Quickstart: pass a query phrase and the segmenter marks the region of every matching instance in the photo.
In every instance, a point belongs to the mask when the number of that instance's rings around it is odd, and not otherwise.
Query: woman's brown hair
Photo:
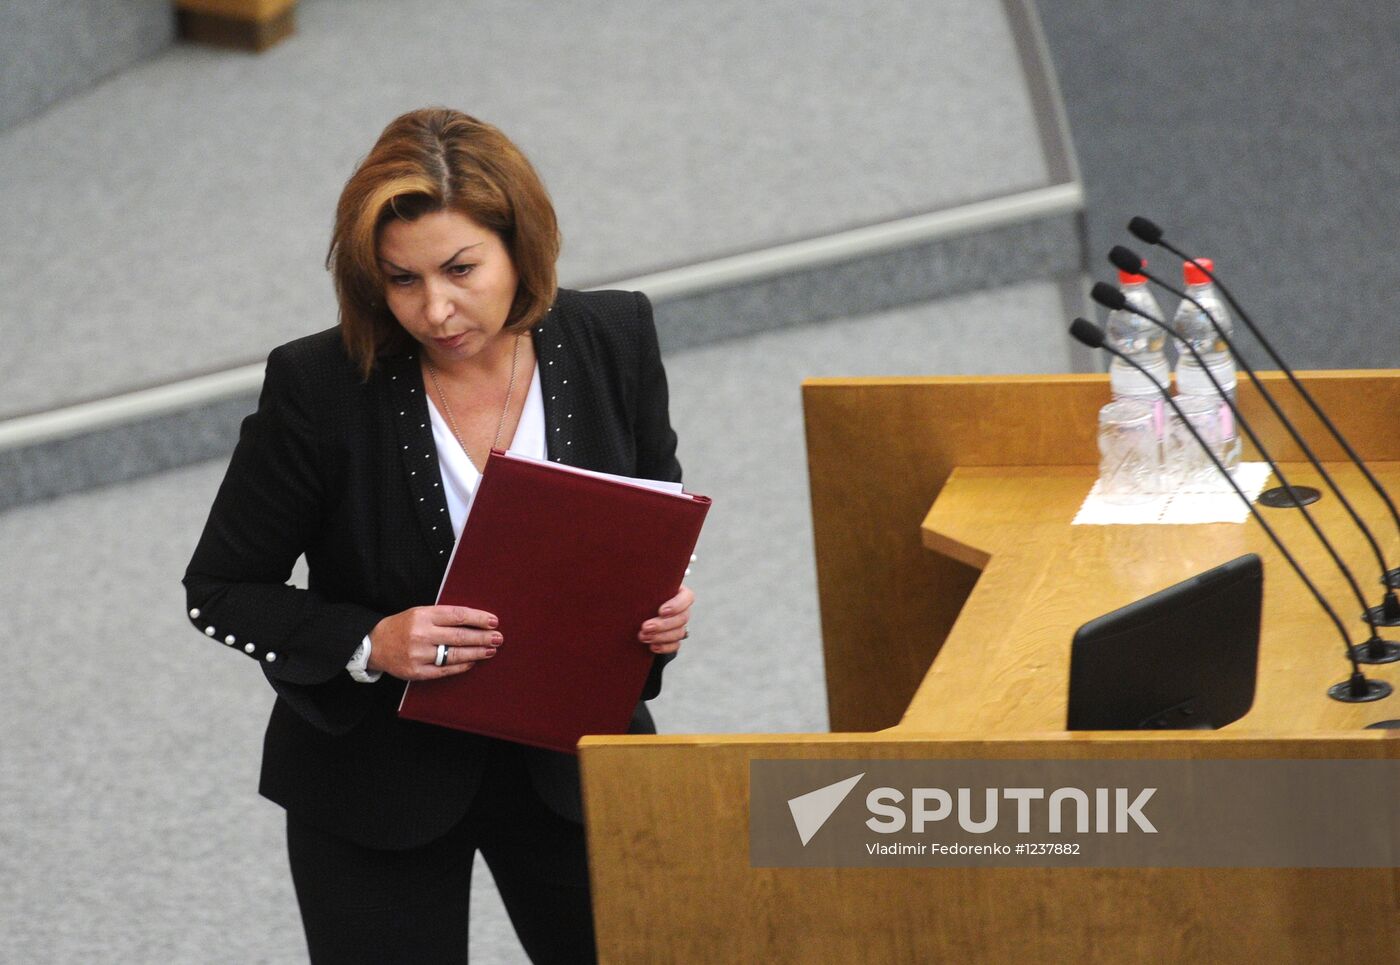
[[[504,242],[518,277],[517,291],[506,321],[506,331],[526,332],[541,320],[557,296],[556,266],[561,241],[551,200],[533,167],[520,150],[495,127],[457,111],[438,107],[412,111],[392,120],[346,184],[339,199],[326,265],[333,275],[339,307],[339,324],[346,349],[367,379],[379,354],[402,347],[410,340],[388,308],[383,297],[385,279],[376,251],[381,227],[393,218],[411,221],[430,212],[453,210],[494,231]]]

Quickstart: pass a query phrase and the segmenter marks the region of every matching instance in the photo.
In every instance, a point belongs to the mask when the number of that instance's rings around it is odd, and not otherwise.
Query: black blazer
[[[373,684],[355,683],[344,667],[363,637],[386,615],[434,602],[454,542],[416,350],[382,358],[366,382],[343,350],[338,330],[332,329],[282,345],[270,354],[257,411],[247,419],[184,580],[191,622],[220,645],[255,658],[278,695],[265,735],[260,792],[303,820],[371,847],[405,848],[431,841],[463,816],[478,786],[488,739],[396,717],[404,683],[386,674]],[[555,305],[533,332],[544,400],[549,458],[565,464],[626,475],[680,481],[665,380],[650,305],[639,293],[559,291]],[[576,757],[543,750],[523,749],[537,791],[556,812],[581,820]],[[308,590],[286,585],[294,564],[304,552],[309,569]],[[664,658],[657,660],[642,699],[657,695]],[[632,731],[652,732],[650,716],[639,703]]]

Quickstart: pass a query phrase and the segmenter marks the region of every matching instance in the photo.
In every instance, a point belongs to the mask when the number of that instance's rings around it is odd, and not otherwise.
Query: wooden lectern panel
[[[830,722],[833,731],[872,731],[898,723],[978,576],[974,569],[928,552],[919,540],[919,525],[955,465],[1003,465],[1009,450],[1033,465],[1093,462],[1095,414],[1107,389],[1102,375],[981,378],[811,380],[803,385],[812,508]],[[1085,420],[1022,418],[1019,413],[1052,411],[1062,408],[1090,414]]]
[[[589,850],[600,961],[610,963],[909,963],[1130,963],[1189,962],[1314,965],[1334,961],[1394,961],[1400,949],[1400,892],[1393,869],[929,868],[757,868],[749,866],[749,761],[780,759],[920,760],[1162,759],[1400,758],[1400,743],[1374,731],[1348,738],[1307,740],[1219,739],[1208,742],[1155,735],[1117,735],[1093,739],[968,740],[892,732],[870,735],[585,738],[581,745]]]

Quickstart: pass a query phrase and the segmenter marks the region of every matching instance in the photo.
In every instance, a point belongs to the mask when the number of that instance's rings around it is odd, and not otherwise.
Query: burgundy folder
[[[637,637],[641,627],[680,586],[711,501],[702,495],[666,493],[492,450],[437,602],[479,608],[497,615],[504,642],[495,655],[466,672],[438,680],[413,682],[406,688],[398,711],[401,717],[571,753],[583,734],[625,734],[655,657]]]

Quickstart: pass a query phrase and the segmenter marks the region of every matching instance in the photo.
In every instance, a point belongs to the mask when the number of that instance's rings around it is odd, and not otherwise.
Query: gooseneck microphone
[[[1351,677],[1328,688],[1328,696],[1342,702],[1368,702],[1384,698],[1393,691],[1388,682],[1366,678],[1355,655],[1358,647],[1353,646],[1344,624],[1334,609],[1307,575],[1263,516],[1255,507],[1196,429],[1185,416],[1168,390],[1158,385],[1165,400],[1230,485],[1333,623],[1343,641],[1346,657],[1352,668]],[[1070,328],[1070,334],[1078,341],[1091,348],[1100,348],[1134,368],[1156,384],[1140,364],[1107,344],[1103,330],[1083,318],[1076,318]]]
[[[1149,245],[1159,245],[1182,260],[1194,264],[1211,280],[1300,396],[1363,475],[1388,508],[1398,532],[1400,530],[1400,512],[1386,490],[1306,388],[1296,377],[1292,371],[1223,282],[1208,268],[1195,258],[1167,241],[1161,228],[1150,220],[1136,215],[1129,222],[1127,230]],[[1388,570],[1384,575],[1384,584],[1389,588],[1400,588],[1400,568]]]
[[[1266,461],[1301,514],[1345,578],[1361,607],[1370,632],[1367,640],[1356,648],[1355,659],[1367,663],[1385,663],[1400,660],[1400,645],[1381,639],[1375,623],[1370,616],[1370,609],[1363,593],[1346,563],[1296,493],[1279,464],[1273,459],[1248,421],[1241,413],[1191,342],[1177,335],[1164,321],[1129,304],[1120,290],[1100,281],[1093,286],[1090,297],[1110,310],[1126,310],[1145,319],[1160,328],[1179,343],[1198,363],[1224,404],[1230,409],[1235,422]]]
[[[1362,602],[1368,623],[1390,626],[1400,624],[1400,601],[1390,583],[1389,575],[1392,571],[1374,534],[1308,445],[1294,424],[1281,409],[1274,396],[1262,382],[1231,339],[1218,319],[1197,299],[1146,270],[1145,264],[1137,254],[1122,246],[1116,246],[1109,252],[1109,260],[1121,270],[1146,277],[1161,287],[1196,306],[1206,316],[1218,336],[1230,350],[1239,366],[1246,374],[1278,420],[1345,509],[1365,537],[1379,565],[1382,585],[1385,589],[1382,602],[1374,607]],[[1306,487],[1284,487],[1283,494],[1288,501],[1281,503],[1287,507],[1305,499],[1297,489]],[[1390,660],[1400,659],[1400,647],[1397,647]]]

